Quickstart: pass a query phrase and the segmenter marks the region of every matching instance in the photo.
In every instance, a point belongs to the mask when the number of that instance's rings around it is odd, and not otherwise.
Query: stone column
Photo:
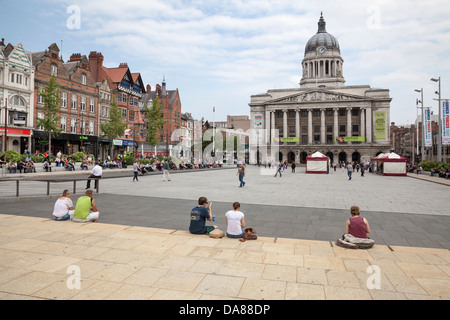
[[[288,133],[287,116],[287,110],[283,110],[283,137],[288,137]]]
[[[370,107],[366,109],[366,142],[368,143],[372,143],[372,110]]]
[[[352,114],[351,113],[352,109],[353,108],[349,107],[347,109],[347,135],[348,137],[352,136],[352,125],[351,118]]]
[[[296,138],[297,136],[300,140],[300,116],[299,112],[301,111],[297,110],[295,111],[296,113],[296,117],[295,121],[296,125]]]
[[[269,142],[271,145],[272,141],[272,138],[275,136],[272,134],[272,130],[275,130],[276,129],[275,124],[275,119],[276,113],[275,111],[271,111],[271,131],[270,138]],[[279,137],[279,134],[278,135]]]
[[[334,117],[333,134],[334,138],[337,138],[338,136],[339,131],[337,130],[339,129],[338,122],[338,112],[339,108],[333,108],[334,112]],[[334,144],[338,144],[338,140],[334,141]]]
[[[365,137],[365,108],[361,108],[360,111],[361,111],[360,118],[361,122],[360,135],[364,137]]]
[[[267,110],[265,112],[265,133],[266,145],[269,144],[270,144],[270,112],[271,111]]]
[[[323,108],[320,109],[321,113],[321,126],[320,131],[321,137],[320,142],[321,140],[321,144],[325,144],[326,141],[325,136],[326,129],[325,126],[325,109]]]
[[[308,144],[311,145],[312,145],[313,138],[312,133],[313,135],[312,120],[312,109],[308,109]]]

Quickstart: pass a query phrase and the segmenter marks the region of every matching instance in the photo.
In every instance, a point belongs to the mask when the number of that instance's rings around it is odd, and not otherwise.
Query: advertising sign
[[[425,147],[431,147],[432,145],[432,138],[431,119],[431,114],[430,109],[425,109],[427,110],[424,110],[425,131]]]
[[[386,115],[385,111],[376,111],[374,112],[375,116],[375,139],[378,140],[385,140],[386,138],[386,124],[385,126],[386,120]]]
[[[450,115],[449,104],[449,100],[443,100],[442,103],[442,144],[445,145],[450,145]]]

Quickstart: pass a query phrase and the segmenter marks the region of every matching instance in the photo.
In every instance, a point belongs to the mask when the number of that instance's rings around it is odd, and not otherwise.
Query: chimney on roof
[[[102,66],[103,68],[103,62],[104,58],[101,52],[91,51],[89,55],[89,66],[91,73],[92,77],[94,78],[96,82],[99,82],[104,80],[100,78],[101,72]]]
[[[119,68],[128,68],[128,67],[127,63],[120,63]]]
[[[73,53],[70,58],[68,62],[73,62],[82,60],[81,59],[81,54],[79,53]]]
[[[0,48],[2,51],[5,47],[4,38],[2,38],[0,44]]]
[[[148,83],[146,86],[146,89],[147,93],[151,92],[151,87]]]

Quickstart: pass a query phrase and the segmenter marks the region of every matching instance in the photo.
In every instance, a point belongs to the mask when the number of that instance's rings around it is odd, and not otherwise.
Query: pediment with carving
[[[334,92],[326,91],[310,91],[285,97],[273,100],[271,103],[295,103],[322,102],[343,101],[353,101],[370,100],[370,98],[354,95],[343,93]]]

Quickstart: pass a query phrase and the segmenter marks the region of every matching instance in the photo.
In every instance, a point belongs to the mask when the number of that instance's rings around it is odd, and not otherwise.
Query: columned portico
[[[307,43],[305,47],[305,55],[302,63],[303,75],[298,89],[279,89],[269,90],[265,93],[251,96],[250,108],[251,116],[256,115],[265,117],[263,123],[266,130],[266,139],[268,151],[275,143],[280,151],[271,159],[266,160],[278,162],[279,158],[304,164],[307,156],[317,151],[327,155],[335,161],[368,161],[381,152],[390,152],[389,131],[390,125],[389,121],[390,105],[391,100],[388,89],[375,89],[367,85],[359,85],[345,86],[345,80],[343,76],[343,60],[340,54],[340,47],[336,39],[326,31],[325,20],[320,16],[318,32]],[[277,129],[280,139],[274,139],[276,131]],[[251,144],[249,152],[253,152]]]

